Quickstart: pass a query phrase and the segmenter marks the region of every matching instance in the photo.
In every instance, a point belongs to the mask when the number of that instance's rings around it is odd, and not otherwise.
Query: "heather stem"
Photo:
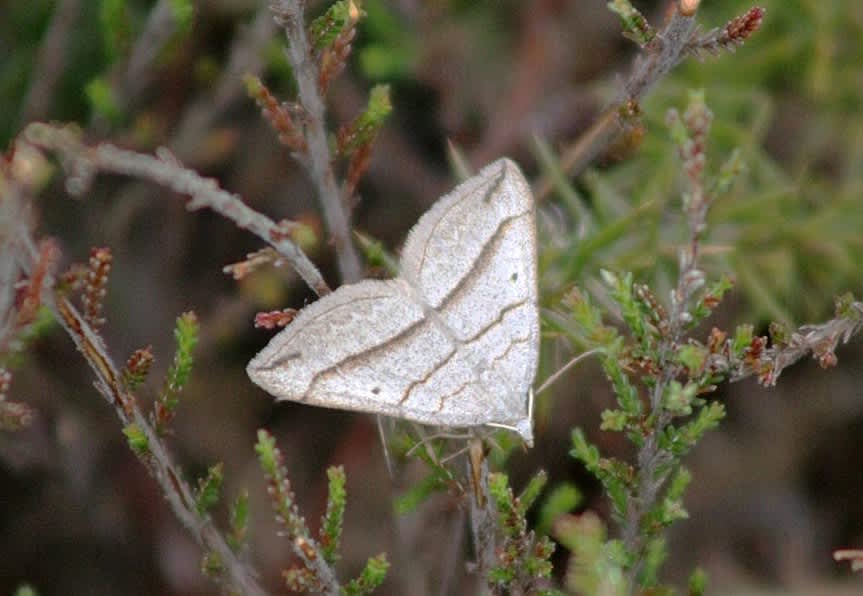
[[[360,259],[351,238],[349,215],[334,175],[327,138],[324,102],[318,86],[318,70],[307,38],[301,3],[295,0],[278,0],[272,3],[272,9],[280,25],[284,27],[288,41],[287,56],[293,68],[298,88],[298,98],[304,110],[305,133],[308,149],[306,156],[309,172],[317,190],[324,216],[336,250],[342,281],[350,283],[358,281],[362,274]]]

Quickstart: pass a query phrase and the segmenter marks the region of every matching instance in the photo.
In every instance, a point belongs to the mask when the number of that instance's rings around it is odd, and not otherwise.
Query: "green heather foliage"
[[[342,148],[344,153],[348,155],[372,142],[392,111],[392,106],[390,98],[390,87],[386,85],[376,85],[371,90],[367,107],[363,113],[352,124],[345,133],[346,141]]]
[[[247,545],[248,536],[249,514],[249,496],[247,490],[243,490],[237,497],[230,508],[230,525],[231,531],[228,537],[231,546],[234,551],[239,551]]]
[[[197,318],[193,312],[186,312],[176,319],[176,325],[174,331],[174,337],[176,344],[176,349],[171,367],[169,369],[162,393],[159,398],[159,402],[169,414],[174,412],[179,404],[179,395],[186,384],[191,373],[193,362],[193,352],[198,342],[199,330],[199,324]]]
[[[621,17],[624,27],[625,35],[642,47],[651,41],[655,35],[655,31],[651,27],[643,15],[627,0],[611,0],[607,5],[610,10],[616,13]]]
[[[328,470],[329,488],[326,513],[323,518],[320,533],[320,548],[312,540],[304,520],[299,512],[283,461],[282,453],[276,445],[275,438],[266,431],[260,430],[255,448],[260,464],[269,483],[269,493],[278,523],[287,531],[288,538],[295,544],[303,543],[308,546],[301,550],[303,559],[314,562],[304,569],[295,567],[286,572],[289,585],[313,587],[320,578],[315,578],[314,561],[320,557],[328,564],[333,564],[340,558],[339,549],[346,504],[345,475],[342,467],[332,467]],[[346,583],[341,590],[346,594],[357,595],[370,594],[385,581],[389,565],[385,553],[368,559],[359,577]],[[308,554],[312,548],[315,554]]]
[[[118,104],[114,91],[108,82],[104,78],[98,77],[93,79],[86,85],[85,92],[88,100],[94,113],[108,121],[114,124],[119,124],[123,116],[122,111]]]
[[[135,423],[128,425],[123,429],[123,433],[126,437],[129,446],[131,450],[140,456],[146,456],[149,452],[149,442],[147,437],[139,426]]]
[[[328,468],[327,473],[329,484],[327,510],[321,524],[321,537],[322,549],[325,560],[331,564],[336,562],[339,557],[338,553],[340,546],[342,529],[346,504],[346,493],[345,486],[346,478],[344,470],[340,465]]]
[[[300,514],[295,501],[295,496],[291,488],[287,469],[284,464],[282,455],[276,444],[275,438],[265,430],[259,430],[255,451],[258,456],[258,460],[263,472],[269,483],[271,501],[278,520],[292,536],[306,538],[310,535],[304,519]]]
[[[538,536],[529,529],[526,517],[527,513],[547,483],[547,479],[544,473],[540,472],[533,477],[520,495],[516,497],[509,485],[507,476],[499,473],[492,474],[489,479],[489,492],[496,505],[500,526],[504,536],[504,541],[499,555],[500,565],[493,567],[488,574],[488,581],[498,589],[529,593],[551,593],[544,590],[539,590],[537,582],[549,578],[552,572],[551,557],[556,549],[548,536]]]
[[[550,535],[552,527],[556,520],[569,513],[582,504],[583,495],[575,484],[564,482],[553,487],[543,501],[538,512],[538,520],[536,524],[537,533],[543,535]]]
[[[384,554],[369,559],[360,576],[347,583],[344,589],[344,593],[348,596],[361,596],[372,593],[385,581],[390,565]]]
[[[358,10],[362,3],[357,0],[339,0],[331,5],[324,14],[313,21],[309,26],[310,40],[313,48],[319,52],[332,45],[342,30],[352,22],[351,11]]]
[[[196,508],[201,517],[206,514],[217,504],[221,497],[221,492],[224,479],[223,470],[223,466],[220,462],[209,468],[206,477],[199,479],[198,487],[196,493]]]

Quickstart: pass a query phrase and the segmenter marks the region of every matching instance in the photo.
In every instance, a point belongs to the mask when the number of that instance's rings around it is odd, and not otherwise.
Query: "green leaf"
[[[201,573],[207,577],[216,578],[220,577],[225,571],[223,562],[220,556],[215,551],[207,551],[202,558],[201,567]]]
[[[194,21],[194,4],[189,0],[170,0],[170,7],[179,32],[183,33],[188,31]]]
[[[542,534],[548,534],[551,530],[553,523],[560,517],[571,512],[582,502],[583,496],[581,492],[574,484],[568,483],[564,483],[555,487],[545,499],[540,509],[536,528],[537,533]]]
[[[106,79],[99,77],[91,80],[85,87],[85,93],[92,111],[109,122],[115,124],[121,121],[123,115],[113,91]]]
[[[594,513],[590,512],[578,516],[570,515],[559,520],[554,526],[555,536],[572,554],[565,578],[566,593],[579,594],[605,594],[617,596],[624,596],[626,583],[624,576],[620,544],[616,542],[606,542],[606,528],[601,519]]]
[[[673,379],[666,387],[663,397],[663,405],[668,412],[675,416],[687,416],[692,413],[692,402],[698,391],[698,385],[690,381],[684,385]]]
[[[222,463],[217,463],[209,468],[207,476],[199,480],[195,497],[196,499],[196,509],[199,515],[203,517],[208,512],[217,504],[220,498],[223,481],[223,467]]]
[[[708,352],[706,348],[699,344],[691,343],[680,346],[677,350],[676,357],[677,361],[685,367],[691,377],[697,377],[702,371],[708,356]]]
[[[732,345],[732,352],[738,357],[742,357],[744,350],[750,346],[754,337],[754,327],[750,324],[737,326]]]
[[[689,596],[702,596],[706,593],[708,582],[708,577],[705,571],[701,568],[697,567],[690,576],[688,584],[688,592]]]
[[[191,311],[183,314],[177,319],[174,334],[177,347],[173,365],[169,372],[168,383],[178,391],[186,384],[191,371],[193,361],[192,353],[198,342],[199,326],[196,315]]]
[[[854,320],[861,320],[863,317],[863,313],[857,308],[855,308],[856,298],[850,291],[836,297],[834,301],[834,310],[836,318],[842,318]]]
[[[626,413],[620,410],[604,410],[601,415],[601,424],[600,429],[604,431],[622,431],[626,427],[629,417]]]
[[[628,376],[621,365],[619,353],[612,351],[602,358],[603,369],[612,384],[618,403],[622,409],[623,414],[631,418],[637,418],[641,416],[642,412],[642,405],[637,388],[631,382]]]
[[[260,465],[266,474],[270,476],[276,476],[278,469],[278,458],[276,443],[274,436],[265,430],[259,430],[257,436],[258,440],[255,446],[255,452],[257,453]]]
[[[383,583],[390,566],[385,554],[383,553],[368,560],[365,567],[361,573],[360,577],[350,581],[344,588],[344,593],[349,596],[362,596],[371,593]]]
[[[619,520],[623,520],[628,509],[629,496],[628,483],[623,480],[622,477],[611,474],[602,474],[600,478],[612,504],[615,517]]]
[[[12,369],[22,365],[24,356],[31,343],[51,332],[57,326],[57,321],[50,309],[43,304],[37,311],[35,320],[17,331],[8,345],[14,345],[15,349],[0,351],[0,367]]]
[[[655,529],[667,527],[679,520],[688,519],[689,515],[683,504],[683,495],[691,480],[691,475],[685,467],[679,466],[675,471],[661,501],[648,516],[648,526]]]
[[[228,538],[231,548],[235,551],[241,550],[247,541],[249,513],[249,498],[248,493],[245,489],[236,498],[230,510],[230,522],[231,532]]]
[[[648,541],[645,551],[643,568],[639,578],[639,587],[647,591],[657,585],[659,569],[667,557],[667,548],[665,540],[661,537],[655,537]]]
[[[424,502],[428,499],[430,495],[443,489],[446,487],[445,479],[439,472],[435,470],[418,483],[414,484],[406,493],[400,496],[395,499],[395,510],[398,515],[405,515],[415,510]]]
[[[597,475],[599,471],[600,454],[598,449],[589,443],[581,429],[575,429],[572,433],[572,437],[573,447],[570,451],[570,455],[582,462],[586,466],[588,470]]]
[[[575,287],[563,299],[564,305],[569,308],[573,320],[581,329],[590,347],[601,347],[605,349],[607,357],[611,358],[615,355],[620,345],[617,329],[604,325],[601,311],[593,305],[588,294]]]
[[[652,327],[640,301],[635,294],[632,273],[627,272],[620,276],[603,269],[602,274],[604,280],[610,289],[610,295],[620,308],[621,315],[632,334],[639,343],[644,343],[647,339]]]
[[[520,504],[519,512],[522,516],[530,509],[543,490],[547,483],[548,477],[545,471],[539,470],[531,479],[528,484],[519,496],[518,500]]]
[[[354,236],[358,244],[369,267],[381,267],[392,276],[397,276],[399,271],[398,261],[384,246],[381,242],[362,233],[354,230]]]
[[[122,432],[126,437],[129,446],[138,456],[148,455],[150,451],[148,438],[139,425],[133,423],[125,426]]]
[[[491,496],[497,504],[498,510],[501,515],[510,515],[515,513],[515,508],[514,497],[510,488],[508,478],[505,474],[499,473],[491,473],[489,476],[489,492]]]
[[[377,85],[371,90],[366,110],[340,134],[340,148],[343,154],[349,155],[373,142],[378,132],[382,128],[392,109],[389,85]]]
[[[191,373],[193,362],[193,352],[198,342],[199,326],[196,315],[190,311],[183,314],[177,318],[174,333],[176,349],[172,365],[169,369],[163,390],[159,398],[157,406],[157,424],[162,428],[169,422],[179,403],[179,394],[184,387]]]
[[[729,156],[720,168],[719,173],[714,183],[711,194],[716,198],[720,198],[730,190],[736,180],[740,178],[741,174],[745,172],[746,168],[746,164],[742,157],[742,151],[738,148],[734,148]]]
[[[631,39],[643,47],[655,37],[656,33],[642,14],[636,9],[632,5],[628,0],[612,0],[607,3],[608,9],[620,16],[625,30],[625,36]]]
[[[734,284],[730,277],[723,275],[720,279],[709,284],[702,290],[700,299],[694,305],[691,311],[693,316],[692,326],[708,317],[721,302],[725,294],[733,288]]]
[[[691,482],[692,478],[691,473],[684,467],[680,467],[672,478],[666,491],[666,498],[674,500],[681,500],[686,489]]]
[[[685,455],[700,439],[707,431],[718,426],[719,422],[725,417],[725,407],[721,403],[714,401],[699,410],[695,419],[686,424],[682,425],[675,433],[673,444],[669,446],[670,450],[677,456]]]
[[[334,466],[327,469],[329,487],[327,509],[323,519],[320,532],[323,557],[330,564],[335,563],[339,557],[338,553],[339,549],[347,498],[345,489],[346,477],[342,466]]]
[[[259,462],[268,480],[268,493],[279,524],[285,527],[289,537],[293,539],[300,537],[310,541],[309,532],[304,519],[298,510],[282,455],[276,444],[275,438],[266,430],[260,429],[255,447]]]
[[[347,27],[355,25],[363,13],[359,8],[360,1],[346,0],[339,0],[331,5],[324,14],[313,21],[309,27],[310,41],[315,51],[320,52],[332,45],[341,32]]]

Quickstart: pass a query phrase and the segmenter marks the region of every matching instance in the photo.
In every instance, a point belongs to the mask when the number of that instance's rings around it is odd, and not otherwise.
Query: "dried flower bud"
[[[744,14],[731,20],[725,27],[725,36],[729,42],[740,44],[744,41],[760,28],[765,13],[765,9],[761,7],[753,7]]]
[[[278,327],[285,327],[294,319],[298,311],[295,309],[288,308],[278,311],[274,311],[257,313],[255,317],[255,327],[259,328],[272,329]]]
[[[84,292],[82,299],[85,320],[96,330],[106,322],[101,315],[107,284],[112,262],[112,255],[109,248],[103,247],[91,249],[87,275],[85,279]]]
[[[700,0],[680,0],[679,5],[679,11],[681,15],[686,16],[693,16],[697,10],[700,4]]]
[[[133,390],[142,384],[146,378],[150,370],[154,360],[154,356],[152,350],[152,345],[136,350],[128,359],[123,372],[124,381],[129,389]]]

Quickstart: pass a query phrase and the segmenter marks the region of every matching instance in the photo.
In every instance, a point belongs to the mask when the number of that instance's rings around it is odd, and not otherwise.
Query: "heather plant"
[[[212,355],[253,318],[255,327],[272,330],[290,325],[301,303],[279,288],[294,280],[304,285],[307,301],[331,293],[330,277],[344,284],[395,269],[391,243],[357,230],[357,210],[379,177],[403,175],[413,156],[386,134],[399,123],[398,101],[422,56],[418,23],[399,22],[393,9],[380,1],[341,0],[318,8],[287,0],[259,7],[220,63],[202,59],[193,67],[203,92],[169,125],[159,117],[153,84],[190,67],[183,58],[196,42],[196,6],[183,0],[160,0],[149,6],[123,0],[102,0],[90,17],[100,33],[80,50],[102,56],[98,69],[75,78],[86,104],[73,124],[48,123],[80,3],[66,0],[53,7],[41,50],[19,114],[0,118],[10,145],[0,170],[0,414],[4,443],[42,426],[40,410],[13,381],[32,375],[41,344],[61,331],[72,340],[95,388],[78,378],[77,395],[100,394],[119,420],[119,435],[175,518],[198,547],[196,568],[225,593],[264,594],[273,589],[324,594],[422,593],[571,594],[671,593],[668,532],[689,521],[687,490],[712,478],[692,476],[686,461],[726,419],[725,397],[749,377],[771,388],[789,366],[810,355],[823,369],[837,366],[837,350],[863,327],[863,305],[845,290],[859,282],[857,135],[843,136],[836,197],[816,206],[808,193],[825,188],[829,175],[818,173],[811,184],[792,185],[790,179],[823,165],[813,148],[797,147],[786,170],[762,149],[771,100],[740,88],[770,74],[774,64],[795,60],[824,127],[840,126],[844,103],[853,97],[854,63],[843,47],[830,49],[838,64],[836,85],[827,85],[816,65],[820,38],[801,35],[790,49],[771,36],[758,54],[732,54],[764,33],[765,8],[745,6],[724,25],[697,0],[670,1],[665,20],[645,17],[629,0],[608,1],[608,9],[638,50],[633,63],[575,138],[537,128],[521,155],[536,164],[532,186],[540,208],[540,261],[544,348],[535,400],[539,459],[526,464],[527,450],[507,431],[454,436],[402,422],[378,421],[382,449],[372,448],[379,475],[347,464],[358,455],[348,447],[331,454],[334,464],[315,467],[317,448],[267,424],[255,434],[208,440],[219,448],[189,460],[198,427],[186,421],[217,395],[251,392],[249,381],[222,386],[220,368],[242,369],[253,350],[219,360]],[[112,293],[135,294],[131,264],[99,236],[64,243],[41,229],[55,217],[44,197],[60,193],[58,182],[101,220],[90,232],[146,211],[140,199],[154,191],[194,212],[210,210],[228,222],[217,233],[256,235],[244,259],[229,258],[211,228],[203,242],[225,265],[237,303],[202,315],[166,300],[146,305],[153,321],[173,319],[173,354],[149,344],[127,348],[111,305]],[[253,177],[284,179],[287,168],[300,168],[308,184],[281,189],[280,201],[313,195],[321,215],[274,219],[213,172],[233,151],[260,157],[221,124],[241,102],[254,106],[286,161],[260,163]],[[511,68],[524,96],[498,101],[483,142],[471,150],[468,136],[447,146],[449,169],[462,179],[519,136],[514,120],[526,118],[538,57],[526,49]],[[555,411],[578,401],[558,382],[573,366],[580,394],[612,392],[596,417],[566,428],[568,443],[554,448],[582,472],[579,481],[546,472],[554,458],[541,436],[554,430]],[[396,538],[384,553],[368,496],[352,497],[355,477],[395,519]],[[500,7],[451,5],[443,8],[486,31],[486,48],[498,48],[500,32],[482,26]],[[710,575],[698,567],[687,571],[689,594],[706,593]],[[741,297],[750,323],[735,324],[726,310],[730,297]],[[820,316],[832,293],[840,294],[826,323],[798,325],[799,316]],[[859,569],[860,551],[832,544],[826,548]],[[18,593],[32,593],[40,578],[16,573]],[[811,17],[838,27],[839,16],[813,5]],[[237,462],[253,452],[258,463],[253,482]],[[388,148],[403,162],[376,167],[375,154]],[[770,7],[770,19],[791,19],[799,7]],[[365,76],[365,91],[343,75],[354,67]],[[28,62],[23,52],[0,69],[12,73]],[[527,15],[526,40],[547,25]],[[105,177],[139,180],[105,192]],[[316,264],[325,250],[333,253],[334,274]],[[168,226],[186,225],[197,216],[177,213]],[[25,25],[34,18],[18,7],[12,19]],[[84,248],[92,246],[85,264],[70,263]],[[601,497],[588,498],[590,478],[601,488]],[[309,486],[320,486],[317,517]],[[23,40],[36,29],[31,22],[17,33]],[[351,522],[365,517],[366,535]],[[719,65],[715,81],[704,64]],[[604,381],[588,371],[598,362]]]

